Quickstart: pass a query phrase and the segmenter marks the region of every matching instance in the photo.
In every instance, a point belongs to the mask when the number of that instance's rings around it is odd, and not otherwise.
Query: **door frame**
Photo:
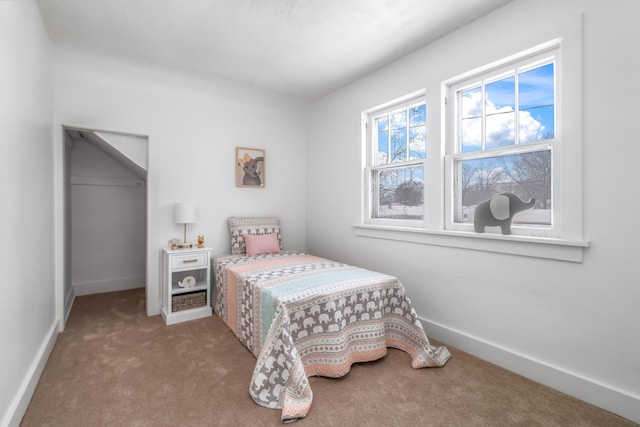
[[[72,129],[123,134],[147,138],[147,168],[146,191],[146,244],[145,267],[145,286],[147,315],[152,310],[150,298],[149,283],[151,259],[150,246],[150,193],[149,189],[150,181],[150,143],[151,137],[149,133],[118,124],[107,126],[74,120],[68,120],[55,116],[53,123],[53,152],[54,174],[53,180],[54,208],[54,281],[55,314],[58,322],[58,331],[63,332],[75,297],[72,290],[70,302],[65,301],[68,295],[65,295],[65,282],[67,278],[67,224],[66,220],[67,210],[66,201],[68,196],[66,187],[65,176],[68,166],[65,161],[65,138],[64,133],[67,128]]]

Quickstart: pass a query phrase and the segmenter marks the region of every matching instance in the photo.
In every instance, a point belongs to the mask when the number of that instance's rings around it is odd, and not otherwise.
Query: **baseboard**
[[[77,283],[73,283],[72,287],[73,287],[75,296],[78,296],[94,294],[119,291],[144,287],[145,285],[145,277],[142,275],[138,276],[130,276],[87,282]]]
[[[552,366],[548,364],[472,336],[460,331],[420,318],[428,336],[470,354],[535,381],[611,412],[640,424],[640,398],[565,370]]]
[[[73,286],[71,286],[65,297],[64,308],[64,315],[65,325],[66,325],[68,318],[75,300],[75,290]]]
[[[45,337],[14,398],[1,424],[4,427],[15,427],[19,426],[28,406],[47,361],[57,339],[58,331],[59,319],[55,319]]]

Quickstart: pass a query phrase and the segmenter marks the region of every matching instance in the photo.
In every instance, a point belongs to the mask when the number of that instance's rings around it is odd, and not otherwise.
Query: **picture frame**
[[[236,186],[238,187],[265,188],[265,150],[256,148],[236,147],[236,156],[235,160]]]

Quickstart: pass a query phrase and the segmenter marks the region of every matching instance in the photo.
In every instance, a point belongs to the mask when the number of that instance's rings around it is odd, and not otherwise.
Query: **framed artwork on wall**
[[[265,150],[261,149],[240,147],[236,147],[236,187],[246,187],[263,188],[265,185]]]

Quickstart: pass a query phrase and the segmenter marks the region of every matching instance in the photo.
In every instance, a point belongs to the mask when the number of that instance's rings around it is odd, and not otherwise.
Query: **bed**
[[[385,356],[388,347],[400,349],[411,355],[413,368],[442,367],[451,356],[446,347],[431,345],[402,285],[395,277],[296,251],[281,250],[281,232],[278,217],[247,218],[231,217],[229,221],[231,240],[231,254],[215,258],[213,262],[214,286],[213,304],[215,312],[257,359],[249,389],[250,396],[258,405],[280,409],[283,423],[306,417],[311,406],[313,394],[308,380],[309,376],[341,377],[348,373],[353,363],[375,360]]]

